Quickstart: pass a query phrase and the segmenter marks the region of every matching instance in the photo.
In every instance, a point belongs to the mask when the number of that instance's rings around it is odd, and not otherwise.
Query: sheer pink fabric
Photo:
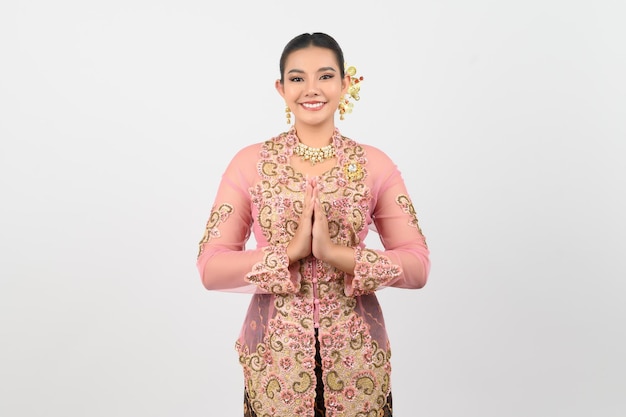
[[[297,138],[292,130],[267,141],[246,147],[236,154],[223,175],[199,250],[197,264],[203,284],[209,290],[242,292],[253,294],[237,345],[252,406],[257,411],[272,409],[277,412],[291,413],[301,407],[302,415],[307,415],[314,395],[314,376],[309,366],[314,354],[313,328],[318,328],[325,375],[325,392],[332,393],[328,406],[356,413],[359,406],[375,410],[381,399],[386,399],[390,389],[389,345],[382,313],[374,291],[387,287],[418,289],[425,285],[430,267],[429,252],[412,203],[399,170],[384,152],[371,146],[359,144],[335,131],[333,141],[336,151],[336,166],[317,178],[321,188],[320,198],[328,216],[332,239],[338,244],[355,248],[355,268],[354,275],[348,275],[310,256],[289,266],[285,249],[296,229],[304,194],[305,177],[291,168],[290,161]],[[363,243],[370,229],[377,231],[385,250],[366,248]],[[257,243],[256,249],[244,249],[252,232]]]

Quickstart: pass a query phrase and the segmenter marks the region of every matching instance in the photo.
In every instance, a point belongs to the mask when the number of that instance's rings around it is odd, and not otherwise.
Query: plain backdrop
[[[289,39],[304,32],[326,31],[341,43],[347,60],[365,77],[353,114],[337,124],[344,135],[381,148],[400,166],[433,255],[429,283],[421,290],[386,289],[379,293],[392,343],[394,416],[463,417],[626,416],[626,244],[626,47],[626,7],[623,1],[406,1],[336,2],[150,0],[68,1],[2,1],[0,13],[0,416],[129,417],[241,416],[243,379],[234,346],[250,296],[206,291],[201,285],[194,261],[221,174],[237,149],[285,131],[284,104],[274,89],[280,53]]]

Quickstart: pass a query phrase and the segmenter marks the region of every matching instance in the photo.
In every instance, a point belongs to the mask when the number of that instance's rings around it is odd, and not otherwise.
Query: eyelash
[[[323,75],[319,78],[323,80],[326,79],[330,79],[334,78],[334,75],[332,74],[325,74]],[[300,82],[304,79],[301,77],[293,77],[289,79],[292,82]]]

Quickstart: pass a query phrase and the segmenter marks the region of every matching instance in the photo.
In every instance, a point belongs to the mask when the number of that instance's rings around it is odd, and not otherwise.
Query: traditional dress
[[[248,146],[237,153],[223,175],[199,250],[197,265],[205,287],[211,290],[246,292],[253,294],[236,346],[245,381],[245,406],[249,416],[308,417],[323,415],[331,417],[374,417],[391,415],[390,349],[382,313],[374,291],[385,287],[420,288],[425,285],[430,266],[429,252],[401,174],[389,157],[377,148],[355,142],[335,131],[331,142],[335,146],[336,165],[317,178],[320,200],[327,215],[331,238],[336,244],[355,248],[355,275],[347,274],[311,256],[289,265],[285,249],[298,227],[305,193],[306,176],[294,170],[290,164],[298,139],[293,129],[264,142]],[[364,240],[370,230],[378,231],[384,250],[365,248]],[[246,244],[252,232],[257,244],[256,249],[246,249]]]

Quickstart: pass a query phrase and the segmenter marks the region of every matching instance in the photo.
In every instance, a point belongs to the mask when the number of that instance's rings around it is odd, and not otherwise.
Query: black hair
[[[280,58],[280,82],[283,83],[284,79],[283,77],[285,68],[285,64],[288,57],[292,52],[312,46],[324,48],[331,50],[334,53],[338,63],[341,76],[343,78],[345,74],[344,67],[344,56],[341,48],[334,38],[327,34],[319,32],[313,33],[305,33],[297,36],[287,43],[287,44],[284,48]]]

